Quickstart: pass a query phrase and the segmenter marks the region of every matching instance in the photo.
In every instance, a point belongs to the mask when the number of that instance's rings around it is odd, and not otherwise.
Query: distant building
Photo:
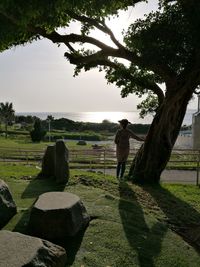
[[[200,149],[200,93],[198,96],[198,110],[197,112],[193,114],[192,123],[192,141],[193,149]]]

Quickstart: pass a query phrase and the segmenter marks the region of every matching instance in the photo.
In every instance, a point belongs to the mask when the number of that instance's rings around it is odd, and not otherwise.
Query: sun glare
[[[81,114],[78,115],[80,115],[79,119],[80,121],[95,122],[100,123],[105,120],[106,120],[110,122],[118,123],[119,120],[127,118],[131,123],[134,123],[139,120],[138,116],[138,112],[117,112],[113,111],[111,112],[84,112],[84,115],[82,112],[82,116],[83,116],[81,119]]]

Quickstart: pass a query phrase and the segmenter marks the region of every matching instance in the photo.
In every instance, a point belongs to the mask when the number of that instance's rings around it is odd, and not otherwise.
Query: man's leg
[[[121,167],[121,162],[118,162],[117,165],[116,174],[117,178],[119,178]]]
[[[122,162],[121,165],[121,173],[120,178],[123,178],[125,172],[126,166],[126,162]]]

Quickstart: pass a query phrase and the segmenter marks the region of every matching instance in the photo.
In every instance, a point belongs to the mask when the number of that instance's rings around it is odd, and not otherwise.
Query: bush
[[[46,134],[46,131],[42,129],[41,124],[41,123],[40,119],[37,119],[34,124],[34,128],[30,133],[31,138],[33,142],[39,142],[43,139]]]

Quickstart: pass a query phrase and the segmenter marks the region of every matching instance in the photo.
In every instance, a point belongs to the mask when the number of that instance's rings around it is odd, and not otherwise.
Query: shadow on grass
[[[66,184],[56,184],[54,180],[52,179],[34,179],[29,182],[29,183],[22,194],[21,198],[23,199],[26,198],[35,198],[42,194],[46,192],[59,191],[61,192],[64,191]]]
[[[200,253],[200,244],[198,236],[200,236],[200,213],[188,203],[172,194],[170,191],[164,188],[160,185],[156,185],[154,186],[143,186],[143,189],[151,195],[157,203],[157,204],[164,213],[167,218],[167,222],[170,228],[180,235],[184,238],[186,242],[190,243]],[[196,234],[193,233],[196,231]]]
[[[20,215],[20,218],[15,226],[13,230],[15,232],[19,232],[23,234],[28,234],[28,231],[27,226],[29,221],[30,213],[30,209],[31,211],[30,207],[29,209],[23,211],[19,211],[18,214],[19,217]]]
[[[68,237],[63,240],[49,240],[52,242],[64,248],[65,248],[67,255],[67,263],[66,267],[69,266],[71,266],[75,260],[76,255],[80,248],[85,232],[87,228],[87,227],[77,233],[76,236],[72,237]]]
[[[153,259],[160,253],[161,249],[162,240],[164,237],[167,230],[167,227],[163,224],[154,220],[151,222],[147,222],[143,210],[141,206],[137,200],[134,192],[130,186],[126,183],[124,183],[119,185],[120,200],[119,203],[119,211],[124,231],[127,239],[131,247],[136,251],[137,251],[139,264],[140,267],[155,267]],[[127,196],[134,201],[126,201],[125,199]]]

